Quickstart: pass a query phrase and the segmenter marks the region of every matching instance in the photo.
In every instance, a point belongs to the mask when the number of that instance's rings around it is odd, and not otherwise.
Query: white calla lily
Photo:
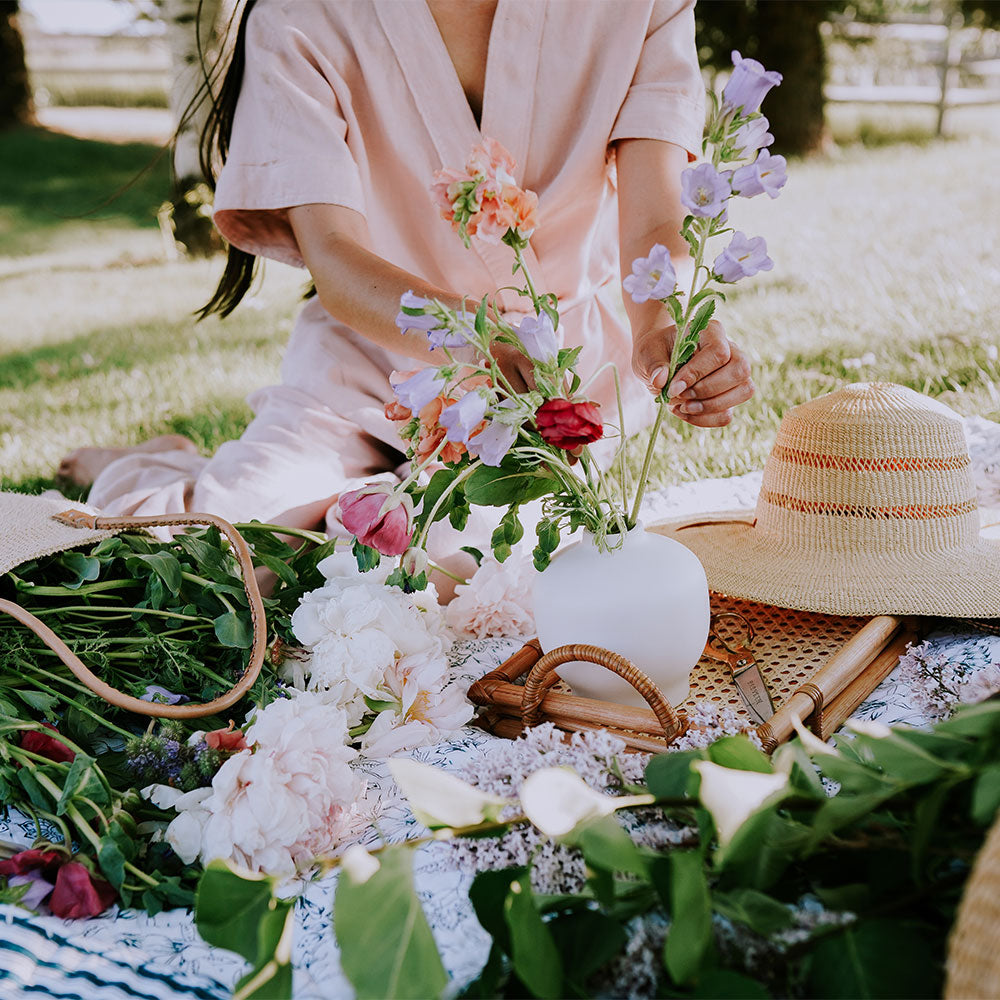
[[[721,848],[727,846],[744,823],[757,811],[781,797],[788,786],[788,775],[781,773],[766,773],[727,768],[702,759],[691,766],[701,774],[699,798],[714,820]]]
[[[394,779],[407,798],[415,818],[430,829],[468,827],[498,819],[503,808],[510,804],[510,800],[484,793],[456,777],[438,768],[402,756],[388,760],[388,766]]]
[[[860,735],[876,739],[883,739],[892,736],[892,731],[890,727],[884,723],[872,720],[856,719],[849,719],[845,724],[845,728]]]
[[[360,844],[352,844],[343,854],[340,859],[340,866],[348,875],[353,883],[360,885],[366,883],[381,867],[381,862]]]
[[[523,811],[533,825],[550,837],[557,838],[568,834],[581,824],[609,815],[619,809],[653,803],[655,799],[653,795],[611,796],[597,792],[589,786],[571,769],[563,767],[542,768],[530,774],[521,786],[519,794]]]
[[[803,747],[810,756],[824,755],[829,756],[839,756],[838,752],[828,743],[821,740],[807,728],[803,724],[797,716],[793,716],[791,721],[794,728],[799,737]]]

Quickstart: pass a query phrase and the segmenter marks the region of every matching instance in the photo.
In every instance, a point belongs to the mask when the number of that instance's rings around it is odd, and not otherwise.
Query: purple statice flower
[[[182,749],[182,745],[179,741],[172,739],[163,740],[164,750],[163,757],[160,763],[169,779],[176,781],[180,776],[185,761],[181,759],[184,755]]]
[[[681,201],[696,216],[702,218],[712,218],[718,216],[725,208],[725,204],[732,192],[727,178],[716,171],[712,164],[705,162],[694,167],[686,169],[682,172],[682,186]]]
[[[744,123],[735,133],[732,140],[735,152],[742,157],[748,156],[760,149],[771,145],[774,141],[774,136],[769,133],[769,121],[763,116]]]
[[[503,422],[494,415],[484,429],[470,438],[467,444],[469,454],[482,460],[484,464],[493,467],[499,467],[503,458],[506,456],[517,437],[518,427]],[[499,403],[495,409],[511,410],[517,408],[518,404],[514,401],[508,399]]]
[[[786,162],[784,156],[771,154],[763,150],[753,162],[734,171],[732,179],[732,190],[740,196],[749,198],[766,192],[770,198],[775,199],[787,181]]]
[[[647,257],[635,259],[632,263],[632,274],[624,279],[623,286],[636,304],[641,304],[651,299],[664,299],[672,293],[676,286],[676,274],[672,264],[669,252],[666,247],[660,244],[655,244]]]
[[[447,439],[452,442],[461,442],[468,445],[470,437],[483,421],[488,404],[487,397],[478,391],[474,390],[467,393],[454,403],[444,408],[439,418],[439,422],[447,431]]]
[[[743,232],[735,232],[729,245],[715,260],[713,266],[714,275],[721,281],[732,283],[761,271],[773,269],[773,262],[767,255],[766,243],[763,237],[748,238]]]
[[[555,330],[550,316],[544,312],[538,316],[529,315],[523,318],[517,330],[518,336],[530,357],[542,363],[549,363],[556,359],[559,347]]]
[[[16,874],[9,877],[6,884],[11,888],[28,883],[32,885],[19,900],[19,905],[31,910],[37,910],[54,890],[54,884],[43,877],[38,870],[32,870],[21,874]]]
[[[395,395],[400,404],[416,414],[435,398],[442,393],[446,385],[446,380],[437,368],[427,367],[399,382],[390,382]]]
[[[723,91],[723,111],[737,110],[743,115],[750,115],[758,110],[764,98],[771,89],[782,82],[782,75],[775,71],[767,71],[761,63],[755,60],[743,58],[738,51],[734,50],[731,55],[734,67],[733,72]]]
[[[151,684],[146,687],[144,694],[140,696],[140,700],[165,704],[176,704],[186,699],[183,695],[173,693],[161,686]]]

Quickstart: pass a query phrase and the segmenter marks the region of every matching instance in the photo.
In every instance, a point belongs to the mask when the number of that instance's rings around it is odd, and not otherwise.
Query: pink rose
[[[546,400],[536,412],[535,419],[540,434],[547,443],[566,450],[571,450],[590,443],[603,437],[603,426],[598,406],[590,401],[574,401],[558,398]]]
[[[76,753],[64,743],[47,734],[36,731],[27,731],[22,734],[20,745],[22,749],[47,758],[52,761],[68,763],[73,761]],[[49,723],[43,722],[42,725],[58,735],[58,730]]]
[[[66,919],[96,916],[109,907],[118,896],[115,890],[108,882],[95,877],[81,862],[69,862],[60,868],[56,877],[55,887],[49,900],[49,907],[55,915]]]
[[[204,739],[207,746],[212,749],[234,752],[250,748],[246,740],[243,732],[239,729],[234,729],[234,725],[231,721],[227,728],[207,732]]]
[[[345,528],[364,544],[387,556],[400,556],[409,546],[413,531],[412,520],[412,503],[406,493],[397,493],[388,485],[374,484],[341,495],[339,502],[341,520]]]

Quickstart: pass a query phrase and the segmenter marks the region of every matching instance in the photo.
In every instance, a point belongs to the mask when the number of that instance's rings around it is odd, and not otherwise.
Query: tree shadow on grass
[[[158,147],[138,143],[121,145],[78,138],[37,128],[23,128],[0,132],[0,255],[17,256],[44,251],[49,245],[57,229],[72,221],[111,223],[125,228],[155,228],[157,208],[169,194],[169,156],[158,156]]]

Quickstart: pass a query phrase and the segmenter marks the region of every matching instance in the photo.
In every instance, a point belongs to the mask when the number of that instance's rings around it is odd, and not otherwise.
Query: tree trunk
[[[0,2],[0,129],[32,123],[32,102],[23,44],[17,21],[18,7],[17,0],[11,2]]]
[[[764,111],[770,122],[775,139],[774,147],[783,153],[804,154],[821,148],[825,137],[825,124],[823,88],[826,76],[826,60],[820,27],[827,13],[827,4],[817,0],[758,0],[756,32],[758,43],[756,56],[768,69],[780,71],[784,77],[783,83],[768,95]]]

